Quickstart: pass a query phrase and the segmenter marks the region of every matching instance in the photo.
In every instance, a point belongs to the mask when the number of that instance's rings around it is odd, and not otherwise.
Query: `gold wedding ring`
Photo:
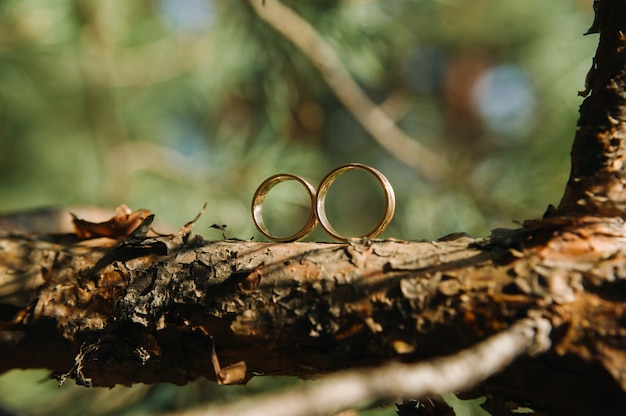
[[[349,238],[339,234],[329,222],[325,209],[325,202],[327,193],[333,182],[341,175],[349,170],[360,169],[364,170],[374,175],[383,188],[386,200],[385,212],[382,219],[374,229],[359,238],[374,238],[384,231],[390,223],[393,217],[395,210],[395,194],[392,186],[386,177],[378,170],[366,165],[358,163],[351,163],[337,168],[326,175],[320,184],[317,190],[316,207],[316,214],[321,225],[326,232],[334,238],[340,241],[347,242]]]
[[[305,238],[314,230],[318,222],[314,207],[316,203],[316,189],[307,181],[300,176],[284,173],[274,175],[268,178],[257,188],[252,201],[252,215],[254,223],[259,232],[267,238],[274,241],[281,242],[290,242]],[[263,203],[269,191],[279,183],[287,180],[295,180],[304,186],[310,198],[310,213],[306,223],[299,231],[292,235],[285,237],[280,237],[272,235],[265,224],[262,213]]]
[[[382,187],[385,195],[386,202],[385,211],[383,217],[374,229],[359,238],[375,238],[387,228],[393,217],[395,210],[395,194],[392,186],[385,176],[378,170],[366,165],[358,163],[351,163],[336,168],[324,177],[317,190],[306,180],[296,175],[283,173],[271,176],[258,187],[254,195],[251,208],[253,221],[258,231],[268,239],[279,242],[288,242],[295,241],[305,238],[312,232],[319,222],[327,233],[337,240],[344,242],[348,241],[351,237],[346,237],[338,233],[330,223],[327,217],[325,206],[326,197],[329,189],[335,180],[341,175],[350,170],[360,169],[373,174]],[[263,203],[269,191],[279,183],[287,180],[295,180],[304,186],[310,198],[311,210],[306,223],[299,231],[292,235],[285,237],[279,237],[271,234],[264,222],[262,213]]]

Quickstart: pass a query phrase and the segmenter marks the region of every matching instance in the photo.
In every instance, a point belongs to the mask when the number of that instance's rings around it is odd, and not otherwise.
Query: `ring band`
[[[387,228],[393,217],[395,210],[395,194],[392,186],[388,180],[381,172],[376,169],[366,165],[358,163],[351,163],[339,167],[327,174],[321,182],[317,190],[317,195],[315,209],[317,217],[321,225],[328,234],[340,241],[345,242],[350,239],[343,236],[336,231],[329,222],[325,209],[325,201],[328,190],[334,181],[341,175],[349,170],[358,169],[364,170],[374,175],[383,188],[386,200],[385,212],[383,217],[375,228],[361,237],[375,238]]]
[[[317,225],[318,219],[314,208],[317,200],[315,188],[307,181],[300,176],[284,173],[274,175],[268,178],[257,188],[252,201],[252,213],[253,221],[258,231],[268,239],[279,242],[293,242],[305,238],[314,230]],[[310,214],[305,225],[299,231],[292,235],[285,237],[280,237],[272,235],[265,224],[262,213],[263,203],[269,191],[279,183],[287,180],[295,180],[304,186],[310,198]]]

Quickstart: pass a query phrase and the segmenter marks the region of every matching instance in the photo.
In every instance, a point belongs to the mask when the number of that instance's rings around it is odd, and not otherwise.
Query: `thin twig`
[[[276,0],[265,0],[264,4],[258,0],[249,0],[259,17],[297,46],[319,70],[326,83],[338,98],[381,146],[397,159],[404,163],[426,178],[435,181],[445,178],[452,171],[444,159],[404,133],[384,111],[369,99],[349,73],[336,52],[311,25],[292,10]]]
[[[384,399],[397,398],[412,398],[417,399],[432,395],[471,389],[492,375],[504,369],[517,358],[525,354],[533,355],[546,351],[550,346],[549,333],[552,325],[544,318],[538,317],[521,320],[506,330],[472,347],[451,356],[415,364],[392,363],[373,369],[350,370],[338,373],[327,380],[319,383],[306,384],[302,387],[264,397],[247,399],[232,405],[185,412],[176,415],[195,416],[250,416],[254,415],[291,416],[304,416],[333,414],[342,410]]]

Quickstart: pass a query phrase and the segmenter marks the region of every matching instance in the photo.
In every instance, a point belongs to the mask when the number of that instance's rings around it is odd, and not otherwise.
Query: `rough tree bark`
[[[586,83],[586,90],[579,95],[589,95],[581,105],[577,131],[572,150],[572,169],[565,193],[558,208],[559,213],[589,213],[593,215],[625,217],[626,208],[626,170],[624,166],[626,151],[626,43],[626,8],[624,1],[614,0],[593,1],[597,18],[587,34],[600,33],[600,41]]]
[[[626,410],[626,229],[624,208],[626,177],[623,163],[626,146],[626,36],[626,0],[604,0],[596,4],[600,41],[590,82],[591,95],[584,101],[572,154],[572,173],[561,203],[541,220],[526,221],[518,230],[494,230],[489,237],[476,239],[459,234],[432,242],[357,240],[344,244],[298,243],[281,244],[234,241],[207,241],[191,233],[189,225],[170,237],[147,234],[153,217],[144,212],[114,220],[100,228],[79,223],[78,233],[57,235],[3,233],[0,242],[0,373],[13,368],[49,368],[62,380],[68,377],[83,385],[103,386],[168,381],[179,385],[201,376],[227,384],[245,381],[254,375],[279,374],[311,377],[346,368],[372,368],[388,361],[415,362],[467,349],[529,317],[550,321],[550,348],[540,356],[523,357],[482,383],[466,388],[530,405],[550,413],[577,415],[614,414]]]

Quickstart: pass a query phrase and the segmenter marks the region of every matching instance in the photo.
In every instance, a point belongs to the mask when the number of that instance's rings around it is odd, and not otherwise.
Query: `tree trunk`
[[[560,213],[589,213],[593,215],[626,217],[626,172],[624,165],[626,154],[626,0],[603,0],[594,2],[596,20],[588,33],[600,33],[599,45],[590,71],[587,77],[586,91],[580,95],[591,93],[581,105],[577,131],[571,153],[572,165],[570,177],[562,200],[558,209]]]

